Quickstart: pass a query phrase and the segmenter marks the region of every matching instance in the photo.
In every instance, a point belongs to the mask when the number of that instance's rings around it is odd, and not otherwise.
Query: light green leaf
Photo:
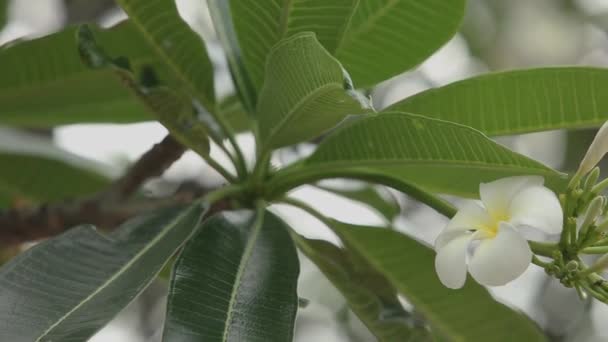
[[[495,301],[485,289],[470,279],[462,289],[452,290],[445,287],[439,282],[434,269],[434,252],[416,241],[396,231],[374,227],[355,226],[337,222],[332,228],[336,231],[349,250],[361,256],[374,268],[385,276],[388,280],[414,307],[430,325],[432,330],[436,330],[449,341],[546,341],[545,337],[534,323],[522,314],[518,313]]]
[[[413,319],[409,313],[404,310],[397,297],[396,291],[383,276],[367,265],[354,260],[347,252],[326,241],[307,239],[294,233],[294,240],[301,251],[312,261],[316,264],[323,273],[342,294],[347,301],[349,306],[373,334],[381,341],[430,341],[430,337],[425,329],[413,326]]]
[[[608,86],[608,69],[582,67],[555,67],[492,73],[483,75],[422,92],[390,106],[388,110],[405,111],[459,123],[475,128],[489,135],[500,135],[524,133],[545,130],[599,126],[608,120],[608,97],[603,95]]]
[[[248,131],[250,131],[252,124],[249,116],[238,97],[233,95],[221,100],[218,106],[218,110],[220,114],[224,117],[230,126],[233,131],[237,133]]]
[[[369,110],[369,101],[353,90],[349,77],[336,59],[331,56],[319,43],[311,32],[298,34],[282,41],[273,48],[268,57],[268,66],[264,85],[261,91],[257,109],[257,114],[261,136],[267,147],[277,148],[312,138],[331,128],[350,114],[359,114]]]
[[[231,212],[219,214],[206,221],[200,231],[185,247],[174,268],[172,278],[163,340],[168,342],[175,341],[253,341],[291,341],[298,300],[296,291],[299,265],[294,245],[283,223],[271,213],[259,210],[255,215],[250,211]]]
[[[394,112],[378,115],[358,120],[338,130],[322,142],[314,153],[304,163],[301,168],[317,174],[330,173],[336,178],[340,172],[348,173],[348,170],[362,170],[369,173],[383,174],[431,191],[476,198],[480,183],[514,175],[542,175],[552,189],[560,191],[566,186],[566,180],[564,175],[537,162],[514,152],[496,143],[477,131],[464,126],[411,114]]]
[[[59,236],[41,243],[13,259],[0,270],[0,340],[15,342],[50,341],[75,342],[85,341],[108,322],[154,279],[165,263],[196,228],[205,209],[198,203],[186,209],[174,209],[136,218],[124,224],[110,235],[101,234],[91,226],[81,226],[74,228]]]
[[[313,31],[328,51],[339,59],[351,74],[356,85],[360,87],[368,87],[405,71],[420,63],[451,38],[456,31],[463,16],[465,4],[465,0],[428,0],[424,1],[408,0],[336,0],[329,3],[324,0],[276,0],[262,3],[257,0],[231,0],[230,4],[234,26],[241,48],[243,61],[256,88],[260,88],[264,79],[265,64],[272,47],[282,39],[301,32]]]
[[[15,200],[20,199],[38,202],[62,200],[70,197],[90,194],[100,190],[107,186],[113,173],[107,166],[77,156],[54,146],[50,140],[15,130],[0,127],[0,207],[5,207]]]
[[[215,100],[213,77],[213,67],[206,51],[204,43],[200,37],[182,20],[177,10],[175,1],[159,0],[118,0],[117,2],[129,16],[130,20],[154,52],[153,56],[160,61],[183,87],[181,90],[185,91],[192,97],[197,100],[209,111],[214,110]]]
[[[340,188],[336,187],[317,184],[316,187],[320,189],[337,195],[352,200],[362,203],[370,207],[385,218],[388,223],[392,222],[401,212],[400,206],[395,197],[388,191],[384,188],[370,184],[361,184],[353,188],[349,187]]]
[[[49,127],[57,125],[85,122],[91,123],[102,122],[124,123],[148,120],[152,120],[146,109],[129,90],[124,87],[118,78],[107,70],[92,70],[82,63],[78,54],[76,38],[76,28],[71,27],[60,32],[41,38],[6,45],[0,49],[0,109],[0,124],[19,126]],[[133,73],[140,75],[147,69],[160,70],[148,47],[133,26],[126,22],[106,30],[93,29],[101,44],[108,47],[119,56],[129,56]],[[167,78],[166,74],[159,72],[158,77]]]

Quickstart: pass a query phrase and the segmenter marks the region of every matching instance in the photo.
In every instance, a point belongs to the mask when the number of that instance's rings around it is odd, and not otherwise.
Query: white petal
[[[469,264],[469,271],[475,280],[481,284],[489,286],[498,286],[506,284],[520,276],[527,268],[531,262],[532,253],[526,240],[510,224],[502,222],[500,226],[499,231],[495,238],[483,240],[474,252]]]
[[[470,234],[462,234],[460,237],[453,239],[438,250],[435,260],[435,265],[436,271],[440,280],[446,287],[454,289],[461,288],[464,284],[466,280],[466,255],[470,239]]]
[[[540,186],[544,183],[544,179],[539,176],[520,176],[516,177],[510,177],[504,178],[488,183],[480,183],[480,197],[487,211],[495,218],[502,218],[503,215],[508,212],[509,205],[512,199],[518,192],[527,187],[534,186]]]
[[[486,226],[491,224],[491,219],[485,210],[475,201],[467,201],[461,208],[442,231],[437,238],[435,242],[435,249],[438,250],[454,238],[470,230],[475,230],[482,226]]]
[[[598,131],[593,141],[587,151],[579,167],[577,174],[583,175],[587,173],[593,169],[599,162],[608,151],[608,121],[602,125],[602,126]]]
[[[563,212],[558,198],[556,194],[550,190],[542,186],[534,186],[521,190],[513,199],[509,207],[510,223],[516,226],[524,225],[539,229],[549,234],[556,234],[561,232],[563,224]]]

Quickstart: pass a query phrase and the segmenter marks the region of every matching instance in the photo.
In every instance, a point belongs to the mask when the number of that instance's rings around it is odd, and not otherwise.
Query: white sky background
[[[608,60],[606,37],[595,28],[577,23],[571,18],[566,18],[547,1],[539,0],[527,3],[523,0],[513,1],[512,13],[505,13],[507,28],[502,28],[500,32],[490,26],[494,19],[481,0],[473,1],[469,12],[485,20],[480,20],[481,30],[498,42],[498,62],[501,67],[521,67],[545,63],[562,64],[586,63],[603,64]],[[156,122],[128,125],[76,125],[56,129],[56,141],[58,145],[72,152],[113,166],[118,169],[131,162],[166,135],[166,130]],[[415,71],[396,78],[382,85],[375,100],[377,107],[382,107],[429,87],[448,83],[487,71],[488,67],[471,55],[466,40],[458,34],[454,39]],[[304,261],[300,283],[300,295],[312,301],[309,307],[300,311],[298,324],[307,335],[298,335],[296,341],[350,341],[346,332],[332,319],[344,303],[310,263]],[[565,308],[558,306],[544,313],[539,304],[546,309],[555,298],[538,297],[546,278],[542,270],[532,265],[522,277],[505,286],[491,289],[493,293],[501,300],[522,309],[543,325],[559,321],[559,313]],[[10,23],[0,35],[0,44],[24,35],[36,35],[60,28],[63,20],[61,2],[57,0],[20,0],[13,5]],[[499,140],[511,148],[540,160],[553,167],[560,167],[563,161],[566,142],[564,132],[547,132]],[[377,224],[382,222],[377,214],[354,203],[308,187],[295,191],[294,196],[308,201],[322,211],[348,222],[364,224]],[[446,221],[430,209],[423,207],[408,217],[402,217],[395,222],[397,228],[431,244],[435,237]],[[189,152],[166,173],[165,178],[176,180],[193,177],[207,183],[217,183],[222,179],[211,170],[193,153]],[[295,209],[283,207],[275,208],[280,214],[305,235],[336,241],[335,237],[316,220]],[[123,316],[91,341],[134,342],[138,337],[132,333],[134,318],[128,315]],[[178,4],[185,18],[196,27],[205,27],[209,22],[199,0],[179,0]],[[577,338],[577,340],[606,340],[608,328],[600,322],[608,316],[607,306],[594,305],[592,312],[591,326],[598,336]],[[216,83],[222,95],[232,90],[220,50],[210,45],[210,53],[223,68],[216,76]],[[589,13],[608,12],[607,0],[579,0],[579,5]],[[251,136],[239,136],[239,143],[252,156],[253,144]],[[559,299],[570,300],[575,291],[567,290]],[[120,15],[106,18],[106,24],[115,21]],[[572,320],[566,317],[560,325],[565,326]],[[353,329],[360,332],[361,328],[354,323]],[[552,291],[563,292],[558,286]]]

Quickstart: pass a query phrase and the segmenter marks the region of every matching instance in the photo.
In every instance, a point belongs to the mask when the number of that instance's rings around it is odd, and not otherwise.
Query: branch
[[[176,161],[185,153],[186,148],[171,136],[171,135],[167,135],[161,142],[156,144],[148,151],[134,164],[130,168],[125,175],[115,182],[109,191],[114,193],[120,200],[125,199],[132,195],[147,179],[160,176]]]
[[[125,221],[142,213],[149,212],[178,205],[185,205],[202,196],[210,190],[192,182],[185,183],[171,197],[155,199],[145,199],[137,201],[105,201],[102,195],[76,201],[67,201],[55,204],[49,204],[36,207],[10,209],[0,213],[0,245],[4,246],[11,245],[48,238],[59,234],[72,227],[82,224],[92,224],[100,228],[109,229],[116,227]],[[219,202],[215,210],[223,209],[226,204]]]
[[[141,213],[177,205],[190,203],[195,199],[205,194],[209,189],[205,189],[194,183],[183,184],[172,197],[161,199],[147,199],[136,201],[130,201],[129,197],[136,192],[147,179],[161,175],[176,161],[180,158],[185,151],[184,147],[169,135],[160,142],[156,144],[139,159],[122,177],[117,180],[107,189],[90,197],[33,207],[15,208],[0,212],[0,245],[10,245],[47,238],[59,234],[71,227],[87,223],[103,228],[113,228],[130,218]]]

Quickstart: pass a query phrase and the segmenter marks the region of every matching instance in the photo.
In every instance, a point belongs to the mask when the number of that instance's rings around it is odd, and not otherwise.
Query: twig
[[[170,135],[167,135],[161,142],[156,144],[148,151],[134,164],[130,168],[125,175],[115,182],[110,191],[115,193],[118,199],[125,199],[132,195],[146,180],[155,177],[160,176],[176,161],[182,156],[185,151],[185,147],[176,140]]]
[[[192,183],[182,187],[172,197],[161,199],[149,199],[134,201],[128,200],[141,186],[146,180],[163,174],[185,152],[186,148],[169,135],[159,143],[155,145],[141,157],[125,174],[106,189],[99,193],[80,199],[32,207],[15,208],[0,212],[0,245],[11,245],[50,237],[58,234],[71,227],[86,223],[93,224],[101,228],[113,228],[128,219],[141,213],[167,207],[188,203],[205,194],[208,190]]]
[[[4,246],[39,240],[57,235],[74,226],[87,223],[103,229],[110,229],[139,214],[173,206],[187,204],[202,196],[209,190],[193,183],[188,183],[178,189],[175,194],[167,198],[151,199],[144,199],[136,201],[103,201],[104,197],[96,196],[76,201],[67,201],[55,204],[49,204],[35,207],[10,209],[0,213],[0,245]],[[218,203],[217,207],[225,206],[225,203]]]

